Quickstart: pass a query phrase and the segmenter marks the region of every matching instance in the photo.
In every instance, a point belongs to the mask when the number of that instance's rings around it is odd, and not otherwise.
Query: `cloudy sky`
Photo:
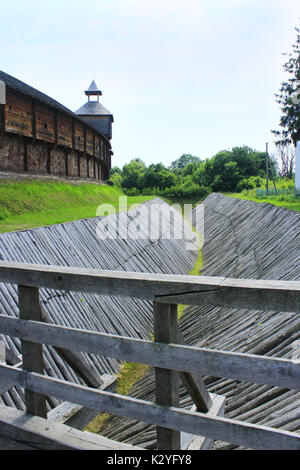
[[[83,92],[94,78],[103,93],[102,102],[115,116],[112,145],[114,152],[113,165],[122,166],[132,158],[140,157],[148,164],[158,162],[168,165],[183,153],[189,153],[204,158],[210,157],[219,151],[241,145],[247,145],[258,150],[265,150],[265,142],[273,142],[270,130],[277,127],[280,115],[274,96],[284,78],[282,66],[286,62],[282,52],[289,52],[296,38],[294,27],[299,23],[300,9],[299,0],[52,0],[48,3],[38,0],[0,0],[0,69],[46,93],[74,111],[87,101]]]

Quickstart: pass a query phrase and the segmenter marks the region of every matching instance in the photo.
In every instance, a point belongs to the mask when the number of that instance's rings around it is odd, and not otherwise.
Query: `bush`
[[[263,186],[263,179],[259,177],[252,177],[242,179],[239,183],[238,183],[236,188],[238,192],[240,192],[244,190],[249,190],[261,187]]]
[[[191,200],[189,199],[198,200],[203,199],[210,193],[209,188],[192,183],[183,183],[166,189],[160,192],[160,195],[170,199],[183,200]]]
[[[140,195],[140,190],[138,188],[134,187],[132,188],[123,188],[123,190],[125,194],[125,195],[130,196],[136,196]]]

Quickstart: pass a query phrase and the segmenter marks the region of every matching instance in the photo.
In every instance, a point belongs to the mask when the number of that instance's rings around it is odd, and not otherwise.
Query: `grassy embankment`
[[[245,190],[240,193],[228,193],[224,195],[253,201],[260,203],[269,203],[277,206],[286,208],[290,210],[300,211],[300,196],[296,196],[294,192],[295,184],[293,181],[284,179],[276,181],[276,187],[279,194],[274,194],[274,189],[272,181],[269,183],[270,193],[268,196],[259,193],[265,193],[262,188],[249,190]],[[264,182],[264,188],[265,186],[265,180]]]
[[[112,204],[118,213],[119,209],[119,196],[124,196],[121,190],[112,186],[90,184],[86,183],[79,184],[75,184],[53,181],[40,181],[36,180],[14,181],[1,180],[0,183],[0,233],[56,224],[85,218],[96,217],[97,207],[101,204]],[[129,206],[141,203],[154,197],[151,196],[129,196],[127,201]]]

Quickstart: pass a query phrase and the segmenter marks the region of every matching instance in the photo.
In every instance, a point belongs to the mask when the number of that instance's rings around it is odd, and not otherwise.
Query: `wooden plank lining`
[[[141,363],[163,368],[205,375],[230,378],[294,389],[300,389],[300,363],[296,361],[278,358],[214,350],[174,344],[153,343],[149,341],[75,329],[29,321],[20,320],[0,315],[0,330],[4,335],[14,336],[32,341],[72,350],[76,350],[114,357],[128,361]]]
[[[109,392],[102,392],[56,379],[42,376],[38,374],[14,369],[9,366],[0,366],[0,377],[14,379],[21,387],[25,384],[28,389],[38,393],[56,396],[64,400],[68,400],[89,408],[93,408],[113,414],[161,426],[167,425],[169,429],[180,430],[187,433],[199,435],[247,446],[254,449],[295,450],[300,450],[300,435],[286,431],[271,428],[218,417],[211,417],[204,414],[186,410],[181,410],[174,407],[170,408],[153,404],[153,403],[124,396],[120,396]]]

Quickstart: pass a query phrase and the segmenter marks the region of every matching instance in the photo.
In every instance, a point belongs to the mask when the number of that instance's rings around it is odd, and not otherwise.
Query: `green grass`
[[[0,183],[0,233],[56,224],[81,219],[88,218],[96,216],[97,207],[101,204],[112,204],[117,212],[119,212],[119,197],[124,195],[122,191],[118,188],[105,185],[98,185],[85,183],[75,184],[53,181],[40,181],[36,180],[32,181],[8,181],[2,180]],[[139,204],[154,197],[150,196],[131,196],[127,198],[128,207],[134,204]]]
[[[198,257],[191,271],[189,271],[189,274],[192,275],[196,276],[200,275],[203,266],[203,262],[202,251],[200,248],[198,255]],[[180,304],[179,306],[178,304],[178,321],[184,314],[184,310],[186,307],[186,305],[184,305]]]
[[[149,368],[149,366],[137,363],[125,363],[120,367],[120,372],[117,376],[118,380],[117,393],[121,395],[129,395],[130,392],[133,386],[146,372]],[[83,430],[99,434],[104,428],[111,414],[106,413],[102,413],[92,420]]]
[[[290,210],[300,211],[300,196],[295,196],[295,184],[294,180],[289,179],[285,178],[277,178],[275,182],[276,182],[276,188],[279,194],[274,194],[275,190],[272,181],[269,182],[269,191],[270,193],[267,197],[265,193],[266,183],[266,179],[262,180],[262,187],[257,189],[245,190],[240,193],[223,193],[227,196],[233,197],[241,199],[254,201],[260,203],[269,203],[277,206],[286,208]]]
[[[300,211],[300,198],[292,195],[274,195],[266,197],[257,197],[255,190],[251,190],[247,191],[244,191],[240,193],[223,193],[228,196],[245,200],[249,200],[260,203],[269,203],[273,205],[286,208],[290,210]]]

